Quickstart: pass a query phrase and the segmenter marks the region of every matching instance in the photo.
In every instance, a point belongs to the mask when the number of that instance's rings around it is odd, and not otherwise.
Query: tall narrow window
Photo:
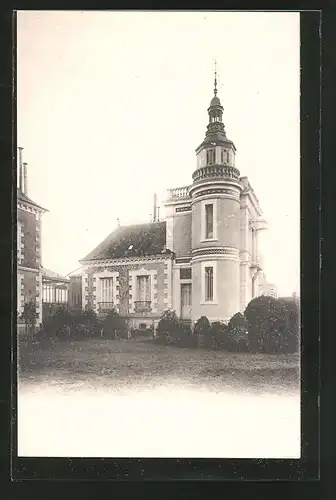
[[[221,151],[221,163],[223,164],[225,161],[225,156],[224,156],[226,152],[226,150],[222,148]]]
[[[209,204],[205,205],[205,237],[206,239],[213,238],[213,204]]]
[[[149,276],[138,276],[137,279],[137,300],[141,302],[146,302],[150,301],[150,281]]]
[[[206,153],[207,153],[207,164],[215,164],[215,149],[208,149]]]
[[[231,162],[230,161],[230,155],[228,150],[227,152],[227,163]]]
[[[206,267],[205,270],[205,300],[208,301],[213,301],[213,267]]]

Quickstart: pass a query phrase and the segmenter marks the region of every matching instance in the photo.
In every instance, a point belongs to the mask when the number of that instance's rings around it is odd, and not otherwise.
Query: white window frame
[[[156,312],[156,304],[154,298],[155,289],[154,289],[157,272],[156,270],[151,270],[143,268],[129,271],[129,281],[132,287],[131,292],[131,298],[129,301],[129,312],[134,314],[135,310],[135,303],[138,299],[137,298],[137,276],[149,276],[150,282],[150,300],[151,304],[152,312]]]
[[[92,294],[97,296],[93,303],[94,308],[97,312],[99,308],[99,303],[102,302],[102,296],[101,283],[100,278],[112,278],[112,286],[113,288],[112,293],[113,301],[113,305],[117,310],[119,303],[119,299],[117,299],[117,279],[120,273],[116,272],[112,272],[105,269],[104,271],[99,272],[95,273],[93,277],[95,278],[96,292]],[[85,284],[84,282],[83,288],[85,288]]]
[[[208,200],[206,199],[201,201],[201,242],[216,241],[218,240],[217,232],[218,220],[217,213],[218,215],[217,204],[217,199],[210,199]],[[210,204],[214,205],[213,206],[213,234],[212,238],[206,238],[206,210],[205,206]]]
[[[217,263],[214,259],[209,261],[205,261],[201,262],[201,305],[214,305],[218,304],[217,283]],[[208,266],[213,268],[213,301],[206,300],[206,289],[205,285],[206,283],[206,279],[205,270]]]
[[[136,276],[136,286],[135,299],[136,301],[140,301],[140,297],[139,292],[140,292],[139,287],[141,277],[142,278],[146,278],[148,281],[148,282],[146,288],[149,292],[148,298],[143,300],[144,302],[149,301],[151,301],[151,277],[150,273],[146,274],[141,274]],[[149,288],[147,288],[148,287],[149,285]],[[146,295],[146,290],[145,293]]]

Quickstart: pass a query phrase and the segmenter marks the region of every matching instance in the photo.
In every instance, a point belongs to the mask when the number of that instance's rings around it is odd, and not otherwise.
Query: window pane
[[[181,269],[180,270],[180,279],[191,279],[191,268],[183,268]]]
[[[137,300],[140,301],[150,301],[150,283],[149,276],[138,276],[137,279]]]
[[[101,290],[101,302],[110,303],[108,302],[113,302],[113,279],[111,278],[100,278]]]
[[[205,205],[205,216],[206,220],[205,224],[206,228],[206,233],[205,237],[208,238],[212,238],[213,236],[213,204],[208,204],[210,205]]]
[[[213,267],[206,267],[205,270],[205,300],[210,301],[214,300],[213,299]]]

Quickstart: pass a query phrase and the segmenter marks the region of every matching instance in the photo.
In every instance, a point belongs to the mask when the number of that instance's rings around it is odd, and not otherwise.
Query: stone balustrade
[[[173,188],[168,190],[168,198],[172,199],[176,199],[176,198],[180,199],[181,198],[189,198],[189,186],[185,186],[183,187]]]
[[[226,178],[230,179],[239,180],[240,173],[238,169],[234,167],[226,166],[207,166],[197,169],[193,174],[193,179],[194,183],[209,179],[218,178]]]

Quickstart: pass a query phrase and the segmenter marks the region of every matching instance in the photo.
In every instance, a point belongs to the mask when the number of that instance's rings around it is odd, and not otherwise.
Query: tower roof
[[[216,94],[212,99],[210,103],[210,107],[215,106],[221,106],[220,100],[217,96]]]

